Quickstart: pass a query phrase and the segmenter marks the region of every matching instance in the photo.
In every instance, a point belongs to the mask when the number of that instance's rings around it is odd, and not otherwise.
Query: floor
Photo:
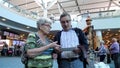
[[[0,68],[24,68],[24,66],[21,62],[21,61],[20,57],[1,57],[0,55]],[[110,68],[114,68],[113,61],[112,61],[110,65],[109,63]]]

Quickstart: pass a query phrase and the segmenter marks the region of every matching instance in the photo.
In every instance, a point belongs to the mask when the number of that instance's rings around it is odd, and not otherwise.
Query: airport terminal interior
[[[25,44],[28,34],[32,32],[36,32],[37,31],[36,22],[40,17],[47,17],[51,19],[53,23],[52,23],[51,27],[52,26],[51,30],[48,36],[48,39],[49,37],[52,41],[54,39],[55,35],[58,31],[62,30],[62,28],[60,24],[59,17],[63,12],[66,12],[70,14],[72,19],[72,27],[74,28],[76,27],[82,29],[83,31],[85,27],[86,29],[86,21],[89,17],[92,21],[91,20],[91,24],[93,27],[92,34],[92,38],[93,44],[90,48],[92,47],[94,50],[98,47],[101,40],[103,40],[104,41],[106,46],[110,46],[112,38],[116,38],[120,44],[120,0],[0,0],[0,52],[2,51],[3,47],[3,42],[5,42],[7,43],[9,48],[13,45],[14,46],[18,46],[18,53],[14,54],[14,56],[19,56],[21,55],[20,48]],[[1,68],[10,68],[4,66]],[[115,67],[111,67],[109,68],[113,68]],[[1,52],[0,55],[2,56]],[[22,68],[21,66],[20,68]],[[1,63],[1,60],[0,62]],[[1,67],[1,64],[0,65]]]

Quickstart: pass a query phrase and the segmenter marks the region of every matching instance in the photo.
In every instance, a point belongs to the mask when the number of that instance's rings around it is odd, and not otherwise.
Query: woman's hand
[[[52,54],[53,59],[57,59],[58,55],[55,53]]]
[[[57,44],[57,41],[53,42],[48,45],[50,48],[60,47],[61,46]]]

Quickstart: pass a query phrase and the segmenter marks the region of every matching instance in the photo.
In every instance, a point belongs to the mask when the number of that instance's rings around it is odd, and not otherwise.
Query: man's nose
[[[69,23],[65,22],[65,26],[66,25]]]

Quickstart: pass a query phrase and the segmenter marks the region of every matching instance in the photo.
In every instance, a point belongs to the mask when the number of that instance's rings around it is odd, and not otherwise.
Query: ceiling
[[[62,11],[63,12],[67,12],[71,14],[72,15],[79,15],[89,13],[91,13],[103,11],[116,10],[114,9],[120,8],[120,0],[53,0],[50,2],[46,2],[48,3],[47,7],[49,7],[47,15],[49,16],[53,15],[51,16],[55,16],[55,17],[60,15]],[[44,3],[45,2],[42,1],[48,1],[49,0],[8,0],[6,1],[20,7],[22,9],[27,10],[31,12],[31,11],[36,13],[40,16],[43,16],[44,12],[42,8],[45,8],[43,7]],[[38,2],[35,1],[40,1],[44,2],[43,3],[39,3],[39,6],[38,3]]]
[[[48,4],[49,6],[47,7],[51,6],[48,10],[48,14],[47,12],[48,17],[52,16],[59,17],[62,12],[67,12],[72,15],[82,15],[88,13],[88,14],[90,13],[94,13],[102,11],[105,12],[103,11],[108,11],[113,10],[120,9],[120,0],[53,0],[53,2],[55,2],[52,6],[50,5],[52,2],[50,3],[49,1]],[[38,0],[4,0],[16,6],[20,7],[20,8],[28,11],[37,13],[39,16],[43,16],[44,14],[44,10],[42,9],[43,7],[42,5],[44,4],[42,3],[38,5],[39,4],[35,2]],[[102,32],[103,38],[104,40],[109,38],[109,39],[115,36],[116,37],[118,37],[117,33],[119,33],[120,33],[120,32],[118,32],[118,29],[114,29],[116,30],[110,30],[112,31],[105,30]],[[13,29],[11,30],[13,31],[17,31],[16,34],[17,33],[23,33],[25,32],[18,31],[17,30]],[[0,25],[0,27],[4,29],[6,27],[4,27]],[[23,24],[22,26],[20,26],[18,27],[23,28]],[[40,0],[43,1],[48,1],[46,0]],[[15,26],[17,25],[12,24]]]

